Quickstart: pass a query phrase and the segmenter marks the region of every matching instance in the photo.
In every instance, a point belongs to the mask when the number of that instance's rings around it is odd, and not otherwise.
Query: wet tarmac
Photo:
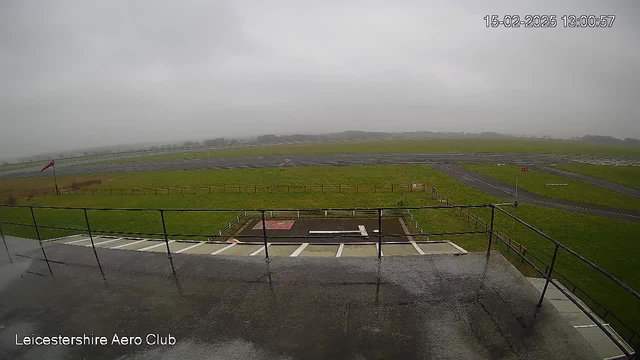
[[[170,262],[166,254],[149,251],[127,251],[97,248],[103,273],[98,269],[92,248],[49,242],[44,244],[51,268],[49,272],[37,242],[8,237],[8,246],[16,255],[10,263],[4,252],[0,254],[0,358],[11,359],[256,359],[597,359],[598,355],[565,318],[547,301],[540,310],[535,306],[540,294],[501,254],[440,255],[375,258],[339,258],[277,257],[266,263],[265,258],[177,254]],[[56,346],[16,346],[16,338],[35,336],[106,336],[110,345]],[[113,335],[141,337],[141,345],[112,345]],[[152,340],[175,338],[175,345],[149,344]]]

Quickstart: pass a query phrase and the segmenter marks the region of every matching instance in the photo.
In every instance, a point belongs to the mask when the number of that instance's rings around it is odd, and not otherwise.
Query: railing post
[[[11,257],[10,254],[5,238],[1,225],[0,223],[0,234],[2,238],[3,242],[7,252],[7,254],[10,260],[10,262],[13,262]]]
[[[90,225],[86,208],[84,210],[83,208],[84,216],[86,221],[87,229],[90,239],[95,257],[100,270],[103,277],[104,279],[104,273],[99,260],[95,246]]]
[[[382,255],[382,210],[378,208],[378,259],[381,259]]]
[[[164,210],[160,209],[161,218],[162,222],[164,238],[165,238],[165,242],[167,250],[168,257],[170,258],[172,257],[171,254],[169,245],[168,240],[168,234],[167,234],[165,221],[164,214]]]
[[[492,211],[491,212],[491,216],[490,231],[488,245],[487,256],[489,256],[492,242],[494,225],[495,207],[493,204],[491,207]]]
[[[546,281],[539,301],[537,305],[537,307],[541,307],[546,291],[552,275],[559,247],[557,243],[556,242],[555,247],[555,248],[550,266],[546,275]]]
[[[41,238],[32,206],[30,206],[30,209],[34,226],[39,243],[44,257],[51,275],[53,276],[53,273],[48,260],[46,253],[42,244]]]
[[[265,214],[265,210],[260,210],[261,212],[262,221],[263,233],[264,245],[265,255],[266,259],[269,259],[268,250],[268,240],[266,228]]]

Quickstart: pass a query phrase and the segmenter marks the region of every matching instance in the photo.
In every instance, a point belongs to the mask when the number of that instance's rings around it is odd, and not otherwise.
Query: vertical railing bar
[[[378,208],[378,259],[381,259],[382,255],[382,241],[381,243],[382,237],[382,210]]]
[[[2,238],[5,248],[7,252],[7,254],[10,260],[10,262],[14,262],[13,261],[10,254],[6,241],[5,236],[2,229],[1,224],[0,225],[0,234]]]
[[[544,287],[539,301],[537,305],[537,307],[541,307],[546,291],[552,275],[559,247],[558,244],[555,244],[555,249],[553,254],[552,261],[546,273],[546,279]]]
[[[263,231],[264,247],[265,253],[265,257],[268,261],[269,258],[268,251],[268,241],[266,227],[265,214],[265,210],[259,210],[261,211],[262,223]]]
[[[34,212],[32,206],[30,206],[30,209],[34,226],[39,243],[44,257],[51,275],[53,276],[53,273],[47,257],[46,253],[42,244],[41,236],[38,228]]]
[[[488,256],[490,255],[490,251],[493,237],[494,224],[495,206],[492,205],[491,208],[492,209],[491,214],[491,218],[490,231],[488,244],[487,255]]]
[[[95,257],[101,273],[104,279],[104,274],[103,269],[99,260],[95,246],[91,229],[90,225],[86,208],[83,210],[88,232]]]
[[[167,250],[168,257],[171,258],[172,256],[170,250],[168,239],[168,234],[167,234],[165,221],[164,214],[164,210],[161,209],[160,211],[163,229],[164,239],[165,237],[165,242]]]

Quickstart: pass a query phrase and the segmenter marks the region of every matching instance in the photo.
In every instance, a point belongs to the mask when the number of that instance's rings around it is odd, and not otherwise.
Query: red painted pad
[[[266,220],[265,222],[267,230],[287,230],[291,229],[295,222],[295,220]],[[263,221],[258,221],[258,223],[251,229],[263,229],[262,222]]]

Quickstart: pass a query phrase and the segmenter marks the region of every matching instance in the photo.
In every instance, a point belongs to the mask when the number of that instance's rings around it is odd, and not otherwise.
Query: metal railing
[[[88,234],[98,267],[104,276],[94,241],[95,233],[161,237],[165,243],[168,257],[173,268],[172,254],[169,244],[169,237],[204,237],[214,239],[224,237],[222,231],[212,234],[181,234],[168,232],[165,217],[166,213],[211,212],[240,213],[244,216],[258,216],[262,224],[262,242],[265,258],[269,259],[269,239],[274,237],[279,239],[298,238],[313,239],[319,236],[304,235],[296,236],[271,235],[267,230],[266,218],[278,214],[300,215],[300,213],[328,217],[329,212],[336,216],[347,214],[367,216],[375,216],[378,221],[378,232],[372,236],[377,238],[377,257],[381,259],[383,245],[389,241],[383,241],[383,238],[448,235],[488,234],[487,256],[489,256],[494,237],[520,256],[522,260],[531,266],[545,278],[545,284],[537,306],[541,306],[549,284],[553,285],[579,308],[618,346],[625,355],[631,358],[635,352],[629,350],[618,337],[617,333],[603,325],[585,306],[569,295],[567,291],[552,275],[562,276],[555,269],[558,252],[562,250],[606,277],[616,286],[632,296],[635,301],[640,301],[640,295],[633,289],[594,263],[558,241],[501,208],[501,206],[517,206],[517,203],[499,204],[458,205],[438,194],[434,188],[431,194],[441,201],[445,199],[446,204],[433,206],[405,207],[351,208],[305,209],[215,209],[109,208],[59,207],[53,206],[0,205],[0,207],[29,209],[31,223],[22,223],[0,220],[0,233],[11,261],[10,253],[3,230],[2,225],[30,227],[34,229],[45,261],[52,276],[53,272],[49,263],[56,261],[49,260],[44,247],[40,229],[51,229],[84,233]],[[480,221],[480,230],[452,232],[428,233],[420,226],[417,232],[390,233],[384,232],[382,218],[386,216],[396,216],[408,212],[412,221],[419,225],[411,211],[447,209],[458,211],[461,217],[465,213],[470,220],[473,215],[468,210],[481,208],[491,209],[491,220],[488,224],[475,216],[476,227]],[[92,228],[88,213],[99,211],[113,212],[118,211],[157,213],[162,226],[162,232],[147,232],[117,231]],[[513,242],[494,228],[496,210],[510,218],[554,244],[553,256],[549,265],[520,246],[516,247]],[[82,212],[86,226],[81,228],[54,226],[38,224],[34,209],[70,210]],[[607,314],[615,318],[631,336],[622,340],[637,347],[638,336],[634,329],[624,323],[618,316],[607,310]],[[256,238],[256,235],[247,235],[235,234],[236,238]],[[361,237],[358,235],[331,235],[336,238]],[[228,226],[229,228],[242,219],[239,214]],[[531,259],[544,266],[544,272]]]

